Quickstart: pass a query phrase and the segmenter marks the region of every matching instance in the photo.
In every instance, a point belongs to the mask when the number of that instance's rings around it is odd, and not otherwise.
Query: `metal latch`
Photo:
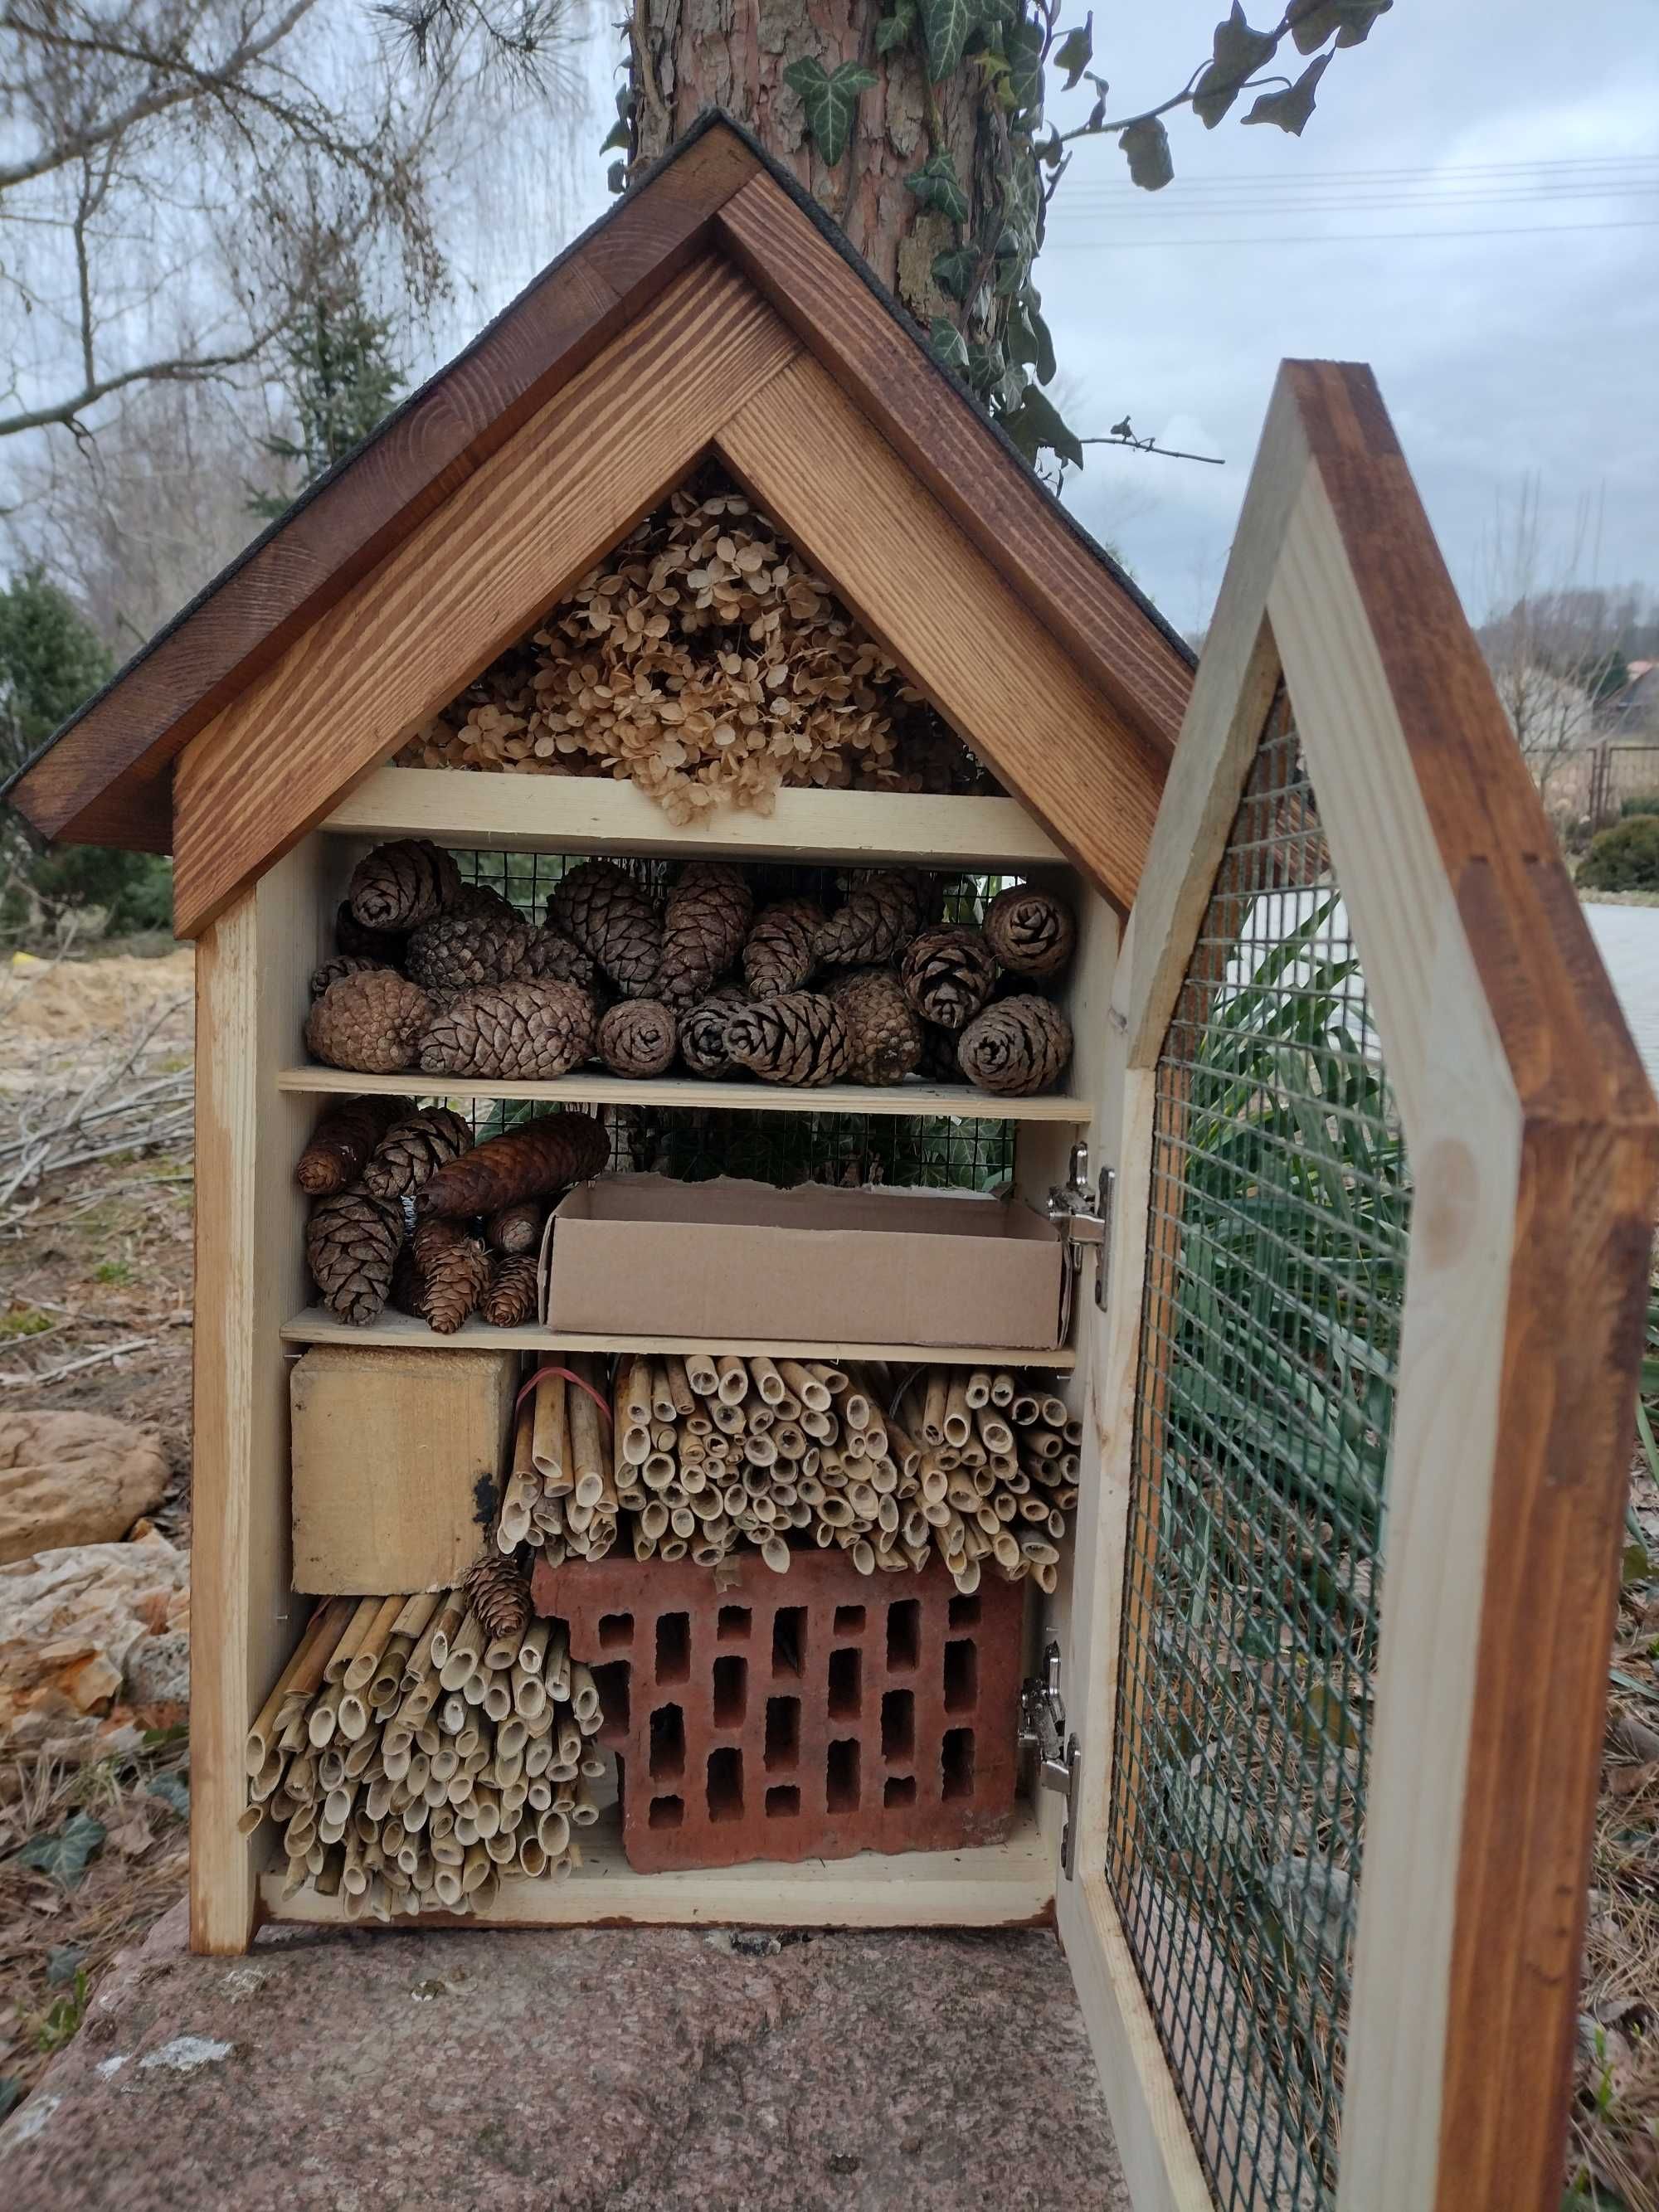
[[[1060,1686],[1060,1655],[1059,1643],[1051,1640],[1046,1650],[1042,1677],[1027,1679],[1022,1686],[1019,1744],[1037,1752],[1036,1778],[1040,1786],[1064,1796],[1066,1814],[1060,1842],[1060,1869],[1068,1879],[1072,1876],[1077,1790],[1080,1755],[1078,1737],[1066,1731],[1066,1711]]]
[[[1047,1217],[1062,1228],[1068,1271],[1080,1270],[1085,1251],[1092,1249],[1096,1254],[1095,1303],[1102,1312],[1107,1310],[1109,1267],[1109,1244],[1115,1173],[1111,1168],[1102,1168],[1093,1191],[1089,1188],[1089,1151],[1085,1141],[1079,1139],[1071,1149],[1067,1184],[1050,1189],[1046,1207]]]

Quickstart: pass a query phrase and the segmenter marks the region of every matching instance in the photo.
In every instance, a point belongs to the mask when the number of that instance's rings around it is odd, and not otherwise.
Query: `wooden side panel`
[[[818,363],[803,356],[732,414],[717,437],[718,451],[755,497],[824,568],[867,626],[881,637],[956,727],[1105,896],[1125,911],[1133,896],[1162,787],[1162,765],[1149,746],[1083,678],[1055,641]]]
[[[471,476],[468,482],[200,734],[178,763],[175,795],[175,928],[194,936],[251,876],[325,815],[352,781],[386,756],[406,729],[447,702],[684,476],[727,414],[763,386],[798,350],[792,337],[750,288],[720,262],[706,261],[686,271],[643,317]]]

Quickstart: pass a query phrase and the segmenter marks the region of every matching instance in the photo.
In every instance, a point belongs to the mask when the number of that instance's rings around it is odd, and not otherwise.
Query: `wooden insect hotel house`
[[[13,800],[45,836],[168,851],[198,975],[191,1914],[198,1949],[238,1952],[261,1921],[1055,1927],[1076,1978],[1136,2207],[1539,2208],[1555,2203],[1656,1158],[1656,1109],[1368,372],[1320,363],[1283,369],[1200,663],[1074,525],[787,179],[714,118],[185,611],[21,775]]]

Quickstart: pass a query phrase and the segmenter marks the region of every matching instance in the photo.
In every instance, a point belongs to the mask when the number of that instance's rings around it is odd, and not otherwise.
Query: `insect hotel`
[[[944,373],[826,222],[738,132],[713,118],[185,611],[25,772],[14,799],[44,834],[172,852],[179,931],[198,945],[192,1927],[198,1949],[238,1952],[261,1921],[1055,1927],[1075,1975],[1137,2207],[1544,2208],[1556,2191],[1656,1154],[1655,1106],[1367,371],[1304,362],[1282,371],[1200,665]]]

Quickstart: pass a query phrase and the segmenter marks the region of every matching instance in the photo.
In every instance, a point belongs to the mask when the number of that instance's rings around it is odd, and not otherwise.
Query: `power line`
[[[1163,249],[1166,247],[1352,242],[1370,242],[1375,240],[1521,237],[1659,227],[1659,217],[1600,222],[1505,227],[1495,228],[1444,228],[1233,236],[1069,240],[1062,237],[1051,237],[1045,245],[1044,252],[1092,252]]]
[[[1643,155],[1528,161],[1510,163],[1415,164],[1396,167],[1363,169],[1297,170],[1296,178],[1310,181],[1352,181],[1358,183],[1386,179],[1447,178],[1452,179],[1525,173],[1593,172],[1659,164],[1659,153]],[[1164,191],[1170,193],[1203,183],[1250,185],[1290,180],[1254,171],[1205,173],[1198,176],[1178,176]]]
[[[1138,223],[1243,213],[1267,216],[1285,214],[1305,216],[1310,212],[1426,211],[1451,207],[1551,204],[1650,198],[1659,193],[1659,178],[1651,184],[1586,192],[1554,191],[1443,194],[1342,195],[1290,195],[1271,199],[1247,195],[1220,195],[1197,204],[1188,201],[1179,206],[1141,208],[1124,201],[1075,198],[1056,201],[1058,210],[1125,217]]]

